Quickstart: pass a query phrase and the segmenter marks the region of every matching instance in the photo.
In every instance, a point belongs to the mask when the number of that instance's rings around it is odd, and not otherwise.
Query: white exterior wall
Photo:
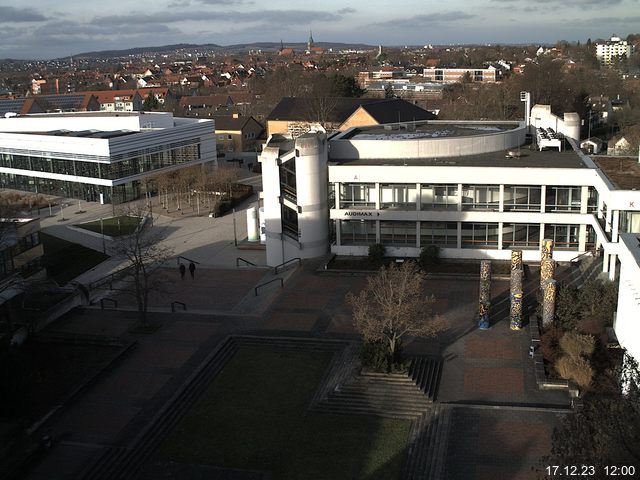
[[[346,131],[343,135],[331,141],[332,158],[388,159],[405,158],[436,158],[461,156],[485,153],[516,148],[524,143],[526,132],[524,125],[509,131],[482,135],[440,138],[402,139],[383,139],[379,140],[363,139],[343,139],[342,137],[348,136],[351,130]],[[447,122],[429,121],[429,124],[462,124],[464,122]]]
[[[296,157],[296,173],[297,205],[299,209],[298,221],[301,249],[299,257],[304,258],[311,258],[321,256],[327,252],[329,239],[328,226],[328,206],[327,202],[328,174],[327,162],[328,158],[326,134],[306,134],[296,139],[296,150],[300,155]]]
[[[69,113],[59,113],[26,115],[7,118],[0,118],[0,132],[45,132],[57,130],[82,131],[86,130],[109,131],[123,130],[138,131],[145,129],[166,129],[174,126],[173,114],[169,112],[138,112],[131,114],[124,113],[120,114],[100,112],[71,112]]]
[[[621,234],[621,245],[619,256],[621,265],[620,272],[617,312],[614,327],[620,345],[627,349],[628,353],[637,360],[640,360],[640,249],[637,236],[633,234]]]
[[[268,266],[274,266],[283,263],[285,255],[282,230],[281,215],[281,205],[279,200],[281,195],[278,162],[280,151],[278,146],[268,146],[268,143],[264,148],[259,160],[262,166],[262,179],[263,189],[262,193],[264,214],[264,234],[266,237],[266,261]]]
[[[96,112],[92,114],[50,114],[39,116],[12,117],[7,119],[0,119],[0,152],[57,159],[67,159],[103,163],[111,163],[111,158],[116,155],[124,155],[147,148],[167,146],[169,144],[191,139],[200,144],[200,160],[159,170],[153,170],[137,175],[116,180],[110,180],[53,173],[0,167],[0,172],[12,174],[105,186],[113,186],[157,174],[160,171],[173,170],[196,164],[213,162],[217,166],[215,130],[215,125],[212,120],[174,119],[171,113],[122,115],[106,115]],[[137,133],[109,139],[49,135],[27,134],[23,132],[47,132],[57,130],[81,131],[86,130],[108,131],[129,130]],[[164,127],[144,130],[145,125],[152,125]]]

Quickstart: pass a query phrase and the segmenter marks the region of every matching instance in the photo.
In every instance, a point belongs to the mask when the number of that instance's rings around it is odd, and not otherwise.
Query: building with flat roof
[[[133,112],[129,113],[83,112],[84,113],[27,115],[0,119],[0,187],[107,203],[120,203],[139,198],[141,180],[166,172],[196,165],[216,162],[215,126],[213,120],[176,118],[170,113],[153,113]]]
[[[634,45],[627,42],[627,41],[613,35],[609,40],[601,43],[596,43],[596,56],[601,65],[605,66],[609,66],[613,65],[615,61],[625,61],[630,58],[634,51]]]
[[[622,175],[624,183],[609,173],[614,166],[588,156],[577,148],[574,113],[557,124],[549,109],[534,107],[526,122],[450,121],[409,122],[353,128],[330,136],[323,132],[309,132],[295,139],[272,135],[260,156],[263,177],[264,226],[268,265],[274,266],[291,259],[318,257],[330,252],[339,255],[367,256],[369,245],[383,244],[389,257],[417,257],[424,246],[437,245],[443,258],[509,260],[512,249],[522,249],[524,261],[539,262],[542,239],[554,240],[553,259],[568,262],[587,252],[603,254],[603,269],[613,281],[628,256],[619,233],[640,233],[640,176]],[[640,359],[640,342],[627,334],[619,336],[619,342]],[[624,301],[635,302],[633,324],[623,332],[637,332],[640,313],[637,298],[628,299],[623,292]],[[536,133],[548,129],[550,122],[562,128],[546,139]]]

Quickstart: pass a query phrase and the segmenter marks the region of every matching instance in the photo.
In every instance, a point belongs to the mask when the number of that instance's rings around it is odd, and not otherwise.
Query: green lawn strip
[[[64,285],[71,280],[109,258],[109,256],[89,248],[43,233],[41,233],[40,238],[44,248],[44,256],[43,261],[47,271],[48,277],[54,280],[60,285]]]
[[[85,223],[76,225],[76,227],[88,230],[97,233],[103,233],[108,236],[115,237],[134,233],[140,222],[140,217],[124,216],[117,216],[119,217],[106,218],[102,220],[102,227],[100,220]]]
[[[272,472],[275,479],[398,479],[410,425],[409,421],[386,419],[370,416],[351,416],[308,413],[306,408],[331,360],[331,354],[323,352],[280,352],[264,347],[241,347],[224,370],[212,383],[199,401],[177,427],[160,449],[159,460],[268,471]]]

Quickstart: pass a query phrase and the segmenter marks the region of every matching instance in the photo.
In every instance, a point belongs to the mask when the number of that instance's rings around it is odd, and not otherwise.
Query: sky
[[[294,2],[287,0],[161,0],[142,2],[115,0],[84,2],[77,0],[34,0],[27,2],[0,0],[0,58],[29,59],[61,58],[82,52],[184,43],[213,43],[223,45],[259,42],[305,42],[311,29],[315,41],[342,42],[389,46],[468,43],[483,44],[501,43],[520,44],[554,43],[559,40],[581,41],[640,32],[640,0],[447,0],[404,0],[398,3],[380,0]]]

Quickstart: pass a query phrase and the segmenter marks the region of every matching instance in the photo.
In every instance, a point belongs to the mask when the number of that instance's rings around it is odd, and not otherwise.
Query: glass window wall
[[[392,222],[388,222],[380,221],[380,229],[381,243],[385,245],[404,246],[416,246],[416,222],[406,222],[402,221]]]
[[[458,185],[446,185],[422,184],[420,196],[422,210],[457,210],[458,200]]]
[[[462,248],[498,248],[498,223],[462,223]]]
[[[479,186],[473,185],[463,185],[462,192],[462,210],[490,210],[497,211],[499,208],[499,185],[483,185]]]
[[[536,248],[539,246],[540,234],[540,224],[534,224],[504,223],[503,226],[503,248]]]
[[[420,222],[420,246],[435,245],[449,247],[457,247],[457,222]]]
[[[375,208],[375,184],[353,183],[341,183],[340,200],[340,208]]]
[[[380,207],[383,209],[415,210],[416,206],[416,184],[380,184]]]
[[[526,186],[506,185],[504,189],[504,211],[540,211],[541,207],[541,187],[537,186]]]
[[[341,245],[370,245],[376,243],[376,222],[369,220],[340,220],[340,233]]]

